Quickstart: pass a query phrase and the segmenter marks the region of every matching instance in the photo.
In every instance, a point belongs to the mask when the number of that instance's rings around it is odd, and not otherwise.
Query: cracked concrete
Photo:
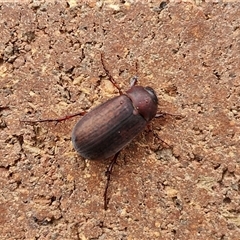
[[[205,239],[238,240],[240,233],[239,197],[240,191],[239,113],[240,109],[240,86],[239,82],[240,50],[240,3],[228,1],[139,1],[64,1],[58,4],[40,0],[29,3],[0,3],[0,128],[0,239],[7,239],[189,239]],[[130,77],[137,74],[141,85],[154,88],[159,98],[159,111],[181,115],[185,118],[168,117],[153,120],[148,128],[121,152],[113,173],[109,191],[110,200],[108,211],[103,211],[103,194],[106,180],[105,171],[109,161],[88,161],[83,159],[74,151],[70,139],[71,131],[78,118],[73,119],[57,124],[52,123],[22,124],[21,119],[37,119],[56,118],[82,111],[87,111],[117,94],[116,90],[106,78],[100,56],[103,51],[106,64],[111,74],[124,91],[128,89]]]

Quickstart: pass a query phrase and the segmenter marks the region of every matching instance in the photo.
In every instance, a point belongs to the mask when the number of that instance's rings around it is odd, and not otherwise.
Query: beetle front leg
[[[104,70],[106,74],[109,79],[109,80],[114,86],[115,87],[116,87],[119,92],[120,95],[124,94],[123,93],[120,86],[119,86],[110,73],[106,66],[104,62],[104,56],[102,52],[101,54],[101,62]]]
[[[156,118],[165,118],[167,116],[175,117],[176,119],[180,119],[184,118],[184,116],[179,114],[173,114],[164,112],[160,112],[156,114],[155,117]]]

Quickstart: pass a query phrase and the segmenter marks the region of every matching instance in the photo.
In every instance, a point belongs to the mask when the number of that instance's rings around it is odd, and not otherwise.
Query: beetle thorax
[[[146,121],[150,121],[153,117],[154,118],[157,112],[158,99],[153,89],[149,87],[145,87],[145,88],[141,86],[134,86],[126,92],[128,97],[130,98],[132,102],[135,109],[135,114],[136,112],[139,113]]]

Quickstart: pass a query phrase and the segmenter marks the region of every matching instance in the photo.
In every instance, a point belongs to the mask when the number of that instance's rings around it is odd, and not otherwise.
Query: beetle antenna
[[[135,70],[137,76],[138,74],[139,65],[138,62],[138,58],[135,62]]]
[[[135,62],[135,76],[133,76],[130,80],[130,88],[131,88],[136,85],[138,81],[138,76],[137,78],[138,74],[138,69],[139,65],[138,62],[138,58]]]
[[[108,204],[110,199],[107,196],[107,194],[108,190],[111,177],[111,172],[112,174],[113,167],[115,164],[117,160],[118,154],[119,156],[120,151],[116,153],[113,158],[108,167],[106,172],[107,180],[104,193],[104,209],[107,210]]]
[[[133,76],[130,80],[130,88],[137,84],[138,78],[137,76]]]
[[[101,51],[101,62],[104,70],[109,79],[110,82],[111,80],[111,82],[118,90],[120,95],[124,94],[123,93],[120,86],[119,86],[110,73],[106,66],[104,62],[104,56],[102,55],[104,55]]]

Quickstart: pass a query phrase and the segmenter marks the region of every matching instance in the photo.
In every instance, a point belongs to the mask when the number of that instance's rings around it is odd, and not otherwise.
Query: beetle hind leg
[[[118,154],[119,156],[120,151],[116,153],[110,163],[108,167],[106,172],[107,180],[104,193],[104,209],[107,210],[109,201],[110,200],[107,196],[109,186],[111,177],[111,174],[113,170],[113,168],[117,160]]]

